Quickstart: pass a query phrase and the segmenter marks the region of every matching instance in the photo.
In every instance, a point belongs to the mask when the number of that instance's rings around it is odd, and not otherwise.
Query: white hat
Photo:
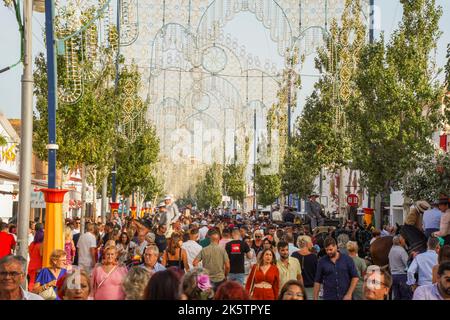
[[[167,205],[163,202],[161,202],[158,206],[158,208],[164,207]]]
[[[165,200],[170,200],[173,198],[169,195],[166,195],[164,199]]]

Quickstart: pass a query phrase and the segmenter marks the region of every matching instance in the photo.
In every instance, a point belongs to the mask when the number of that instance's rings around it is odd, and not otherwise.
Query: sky
[[[238,39],[238,43],[245,45],[248,52],[260,56],[260,61],[264,61],[269,58],[278,65],[282,65],[282,59],[277,53],[275,45],[270,39],[269,32],[256,19],[251,13],[241,13],[225,26],[225,34],[230,33]],[[19,60],[20,47],[18,27],[13,11],[0,4],[0,69],[12,64]],[[20,118],[21,93],[21,79],[22,67],[19,65],[13,69],[0,74],[0,112],[4,114],[9,118]],[[375,0],[376,10],[376,18],[379,22],[374,36],[378,38],[381,32],[384,32],[387,39],[397,27],[402,15],[402,7],[399,0]],[[447,62],[445,58],[447,45],[450,41],[450,0],[436,0],[437,4],[443,7],[443,15],[440,21],[440,28],[443,33],[437,45],[436,58],[437,66],[442,67]],[[310,93],[317,78],[309,75],[318,73],[314,70],[312,57],[305,61],[302,71],[302,88],[299,95],[299,105],[301,106]],[[33,25],[33,56],[45,51],[43,36],[44,14],[34,12],[32,21]],[[301,113],[301,107],[293,115]],[[444,79],[442,74],[439,79]]]

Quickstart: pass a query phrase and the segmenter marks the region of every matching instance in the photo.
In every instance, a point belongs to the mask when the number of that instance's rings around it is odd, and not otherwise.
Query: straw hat
[[[423,213],[431,208],[430,204],[426,201],[422,201],[417,201],[415,204],[416,209],[421,213]]]

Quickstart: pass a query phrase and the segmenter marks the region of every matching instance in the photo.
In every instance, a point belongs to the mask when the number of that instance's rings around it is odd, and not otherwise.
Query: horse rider
[[[312,194],[309,198],[309,201],[306,202],[305,209],[306,213],[310,220],[311,224],[311,230],[317,227],[318,226],[323,226],[324,224],[324,219],[321,214],[322,213],[322,209],[320,205],[316,200],[316,199],[320,196],[316,194]]]
[[[415,226],[418,229],[422,231],[423,229],[423,213],[431,208],[430,204],[428,202],[421,200],[422,201],[417,201],[414,205],[414,207],[410,209],[410,211],[407,216],[405,220],[404,224],[409,225]]]
[[[171,195],[167,195],[164,199],[165,206],[167,211],[167,219],[165,225],[166,223],[167,228],[166,237],[170,237],[174,230],[174,224],[177,223],[181,215],[176,204],[173,200]]]

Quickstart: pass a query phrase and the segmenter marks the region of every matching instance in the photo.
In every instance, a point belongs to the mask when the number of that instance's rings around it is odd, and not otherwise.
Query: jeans
[[[310,219],[311,230],[312,230],[318,226],[323,226],[324,224],[324,217],[323,219],[320,215],[319,217],[312,215],[308,215],[308,216]]]
[[[393,281],[392,286],[393,296],[393,300],[411,300],[412,298],[412,292],[409,286],[406,284],[407,280],[407,275],[405,274],[395,274],[391,276]]]
[[[246,277],[245,273],[229,273],[228,276],[228,280],[240,282],[239,283],[242,285],[244,284],[245,278]]]

